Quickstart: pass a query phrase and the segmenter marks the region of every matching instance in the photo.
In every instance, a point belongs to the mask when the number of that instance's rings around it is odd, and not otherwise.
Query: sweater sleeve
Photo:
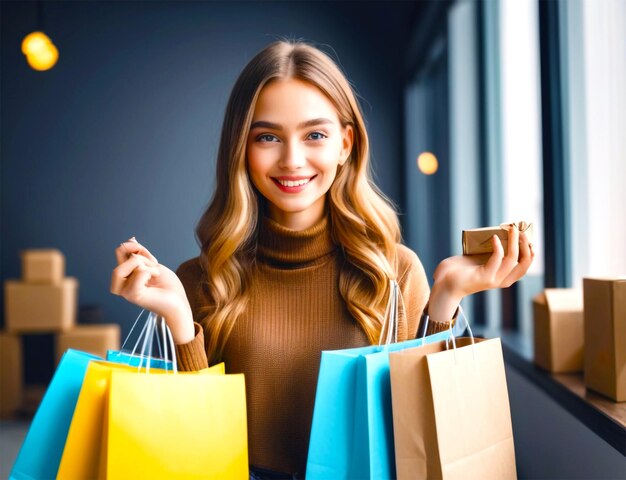
[[[202,298],[201,291],[202,271],[197,257],[180,265],[176,272],[184,287],[191,307],[194,320],[195,335],[193,340],[185,344],[176,345],[177,358],[180,370],[185,371],[194,371],[209,367],[208,366],[203,328],[200,323],[200,309]]]
[[[425,271],[421,262],[415,253],[404,245],[398,245],[398,282],[402,298],[400,304],[400,309],[398,329],[398,339],[403,340],[415,338],[420,319],[425,308],[429,298],[430,290]]]
[[[193,340],[185,344],[176,345],[176,351],[178,364],[180,371],[197,371],[208,367],[208,362],[204,344],[204,337],[202,328],[199,324],[194,322],[195,336]]]

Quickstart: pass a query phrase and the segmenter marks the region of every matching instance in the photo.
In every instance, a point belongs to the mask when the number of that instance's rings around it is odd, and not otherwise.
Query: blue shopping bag
[[[107,353],[106,360],[116,363],[124,364],[132,366],[138,366],[145,367],[149,363],[150,368],[154,368],[168,370],[172,370],[173,366],[171,361],[167,360],[167,361],[160,358],[149,357],[128,352],[113,350],[108,350]]]
[[[411,348],[448,339],[450,332],[446,331],[423,338],[381,346],[372,346],[350,349],[322,352],[315,402],[307,463],[306,476],[307,480],[346,479],[395,479],[395,460],[389,365],[389,352]]]
[[[169,370],[173,370],[173,364],[171,360],[164,360],[163,357],[168,355],[167,350],[167,342],[171,334],[165,326],[164,320],[159,323],[159,316],[152,312],[148,312],[147,319],[137,337],[134,346],[128,350],[124,350],[125,345],[131,340],[133,332],[138,324],[145,311],[142,309],[135,321],[120,350],[108,350],[106,360],[117,363],[140,367]],[[170,352],[170,358],[173,351]]]
[[[101,360],[100,357],[83,352],[69,349],[63,356],[50,383],[34,417],[9,477],[12,480],[48,480],[56,477],[69,428],[88,364],[92,360]]]

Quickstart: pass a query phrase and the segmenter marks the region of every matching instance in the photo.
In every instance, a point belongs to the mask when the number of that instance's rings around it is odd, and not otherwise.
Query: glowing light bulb
[[[35,31],[26,36],[21,44],[22,52],[26,55],[28,64],[35,70],[42,71],[50,69],[57,63],[59,55],[58,50],[47,35],[39,31]]]
[[[431,175],[437,172],[438,168],[438,161],[436,157],[433,153],[429,152],[422,152],[417,159],[417,165],[419,169],[423,174],[427,175]]]

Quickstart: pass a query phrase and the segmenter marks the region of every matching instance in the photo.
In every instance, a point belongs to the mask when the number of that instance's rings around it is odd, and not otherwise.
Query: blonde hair
[[[210,362],[218,361],[235,323],[245,310],[248,299],[247,292],[255,262],[258,227],[265,200],[255,189],[248,175],[246,164],[246,144],[258,96],[265,85],[275,79],[294,78],[308,82],[321,90],[334,105],[343,126],[351,125],[354,131],[354,144],[347,162],[339,168],[334,182],[330,189],[327,202],[333,239],[341,248],[345,259],[339,275],[339,291],[349,311],[365,332],[371,344],[379,341],[389,290],[389,280],[397,277],[397,245],[400,240],[400,230],[396,213],[390,203],[372,182],[369,164],[369,142],[360,108],[348,81],[334,62],[325,54],[316,48],[301,42],[277,41],[258,53],[243,70],[235,84],[227,105],[217,160],[216,190],[207,209],[199,221],[196,232],[201,248],[201,261],[205,276],[203,291],[206,298],[202,321],[206,337],[206,346]]]

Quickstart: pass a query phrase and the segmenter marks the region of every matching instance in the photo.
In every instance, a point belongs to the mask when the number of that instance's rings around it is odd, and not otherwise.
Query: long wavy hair
[[[196,233],[201,249],[201,262],[205,275],[202,287],[206,302],[201,313],[209,362],[218,361],[235,323],[245,310],[248,300],[248,292],[255,263],[258,229],[266,201],[253,186],[247,170],[246,153],[247,140],[257,100],[263,87],[275,79],[298,79],[318,87],[334,105],[343,126],[351,125],[354,131],[354,144],[348,160],[341,166],[327,196],[327,208],[332,237],[342,250],[344,259],[339,276],[339,291],[350,313],[363,329],[371,343],[379,342],[391,280],[397,277],[397,244],[401,240],[397,215],[392,205],[373,183],[369,165],[369,143],[361,110],[351,86],[336,64],[323,52],[303,42],[279,41],[271,44],[255,56],[244,69],[235,83],[227,105],[217,158],[216,189],[208,207],[197,225]]]

